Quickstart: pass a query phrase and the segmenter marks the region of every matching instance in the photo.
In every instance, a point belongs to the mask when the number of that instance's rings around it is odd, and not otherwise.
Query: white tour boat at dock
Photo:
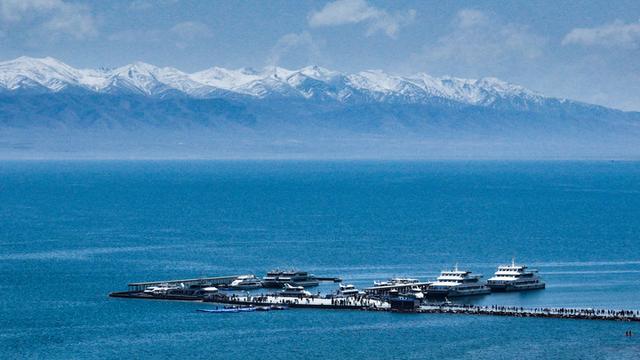
[[[517,265],[513,259],[511,265],[503,265],[498,267],[498,269],[492,278],[488,279],[487,286],[493,291],[519,291],[526,290],[545,289],[545,282],[537,275],[538,271],[530,269],[524,265]]]
[[[436,282],[433,283],[429,286],[427,294],[430,297],[454,297],[463,296],[482,295],[490,293],[490,288],[483,284],[480,280],[483,275],[474,274],[470,271],[463,271],[458,269],[457,264],[453,270],[449,271],[442,271]]]

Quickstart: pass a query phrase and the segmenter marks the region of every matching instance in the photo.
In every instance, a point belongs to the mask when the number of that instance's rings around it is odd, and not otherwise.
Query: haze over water
[[[640,334],[638,324],[611,322],[453,315],[413,315],[371,312],[299,310],[240,314],[201,314],[194,311],[210,305],[179,302],[122,300],[107,298],[109,291],[125,290],[127,282],[247,273],[259,275],[275,267],[293,267],[320,275],[337,275],[361,288],[396,275],[432,279],[442,270],[454,265],[490,276],[498,265],[515,259],[540,270],[548,289],[529,293],[494,294],[468,301],[483,304],[640,309],[640,162],[348,162],[240,161],[148,162],[29,162],[0,162],[0,358],[146,358],[155,357],[259,359],[359,357],[365,359],[411,358],[486,359],[506,358],[635,359],[640,353],[640,337],[623,337],[629,328]],[[326,283],[318,290],[331,291],[335,285]]]

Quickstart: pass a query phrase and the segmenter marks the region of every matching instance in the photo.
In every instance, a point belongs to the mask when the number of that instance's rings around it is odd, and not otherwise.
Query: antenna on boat
[[[458,271],[458,263],[456,262],[455,264],[454,271]]]
[[[512,267],[515,267],[515,256],[513,256],[512,259]]]

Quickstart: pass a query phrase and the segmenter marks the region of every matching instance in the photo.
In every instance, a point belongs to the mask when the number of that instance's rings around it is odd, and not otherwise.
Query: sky
[[[130,1],[30,0],[0,0],[0,60],[9,60],[23,55],[37,57],[51,56],[79,68],[116,67],[136,61],[141,61],[191,72],[217,66],[228,68],[278,66],[289,68],[317,65],[345,72],[380,69],[392,74],[405,75],[422,72],[435,76],[451,76],[467,78],[495,77],[527,87],[546,95],[583,101],[626,110],[640,111],[640,0],[578,1],[403,1],[346,0],[328,1],[295,0],[246,1],[134,0]]]

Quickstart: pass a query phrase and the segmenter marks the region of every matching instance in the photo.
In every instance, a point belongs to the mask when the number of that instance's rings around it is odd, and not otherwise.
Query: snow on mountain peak
[[[175,92],[194,97],[205,97],[218,96],[222,93],[234,93],[261,98],[275,96],[332,99],[336,101],[344,101],[356,93],[374,101],[384,101],[391,98],[413,103],[436,97],[474,105],[488,105],[503,98],[523,97],[526,101],[543,99],[541,95],[517,85],[511,84],[495,78],[465,79],[450,77],[433,77],[424,73],[407,76],[391,75],[380,70],[370,70],[347,74],[316,66],[309,66],[294,70],[273,66],[258,70],[247,68],[232,70],[216,67],[193,73],[186,73],[172,67],[159,67],[143,62],[136,62],[113,69],[76,69],[52,57],[36,58],[23,56],[16,59],[0,63],[0,88],[10,91],[36,89],[58,92],[70,88],[79,88],[94,92],[117,93],[134,93],[149,96],[161,96]]]

